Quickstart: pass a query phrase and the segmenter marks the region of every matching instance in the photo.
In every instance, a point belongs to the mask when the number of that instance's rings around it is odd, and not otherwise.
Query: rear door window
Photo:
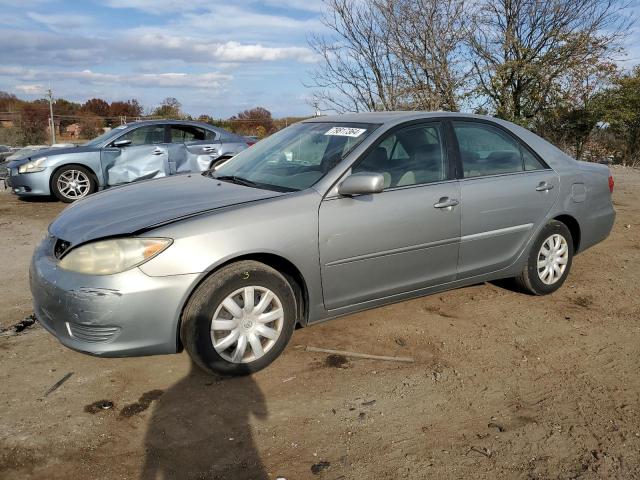
[[[215,138],[215,133],[209,130],[191,125],[170,125],[170,133],[171,143],[189,143],[207,141],[213,141]]]
[[[465,178],[512,173],[528,170],[537,170],[546,167],[525,147],[509,135],[498,128],[485,124],[473,122],[452,122],[458,143]]]

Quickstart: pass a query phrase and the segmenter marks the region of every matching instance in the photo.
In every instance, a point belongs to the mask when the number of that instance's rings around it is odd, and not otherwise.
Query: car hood
[[[8,160],[7,165],[10,168],[16,168],[34,159],[42,157],[52,157],[57,155],[78,154],[97,151],[99,149],[95,147],[90,147],[76,146],[78,147],[58,148],[51,148],[34,151],[23,157],[16,159]]]
[[[171,222],[182,218],[216,209],[279,196],[285,193],[247,187],[216,180],[208,176],[199,174],[192,174],[147,181],[117,187],[92,195],[69,206],[50,224],[49,231],[51,235],[76,245],[99,238],[131,234],[139,231]]]

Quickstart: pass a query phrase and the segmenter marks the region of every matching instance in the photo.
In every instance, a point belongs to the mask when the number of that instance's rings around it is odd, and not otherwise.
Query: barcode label
[[[360,128],[344,127],[333,127],[325,133],[325,135],[340,136],[354,137],[358,137],[367,130]]]

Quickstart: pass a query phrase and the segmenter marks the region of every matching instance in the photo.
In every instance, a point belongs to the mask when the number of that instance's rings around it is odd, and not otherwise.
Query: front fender
[[[78,153],[58,155],[54,155],[49,157],[46,162],[46,166],[50,169],[52,177],[56,170],[66,165],[79,165],[89,169],[94,175],[97,181],[99,187],[104,186],[104,178],[101,165],[99,152],[78,152]]]

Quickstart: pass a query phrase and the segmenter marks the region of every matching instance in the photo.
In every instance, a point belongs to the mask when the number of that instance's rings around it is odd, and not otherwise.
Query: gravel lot
[[[282,357],[266,370],[244,379],[209,378],[192,367],[186,354],[130,359],[97,359],[67,350],[37,324],[15,336],[6,331],[0,338],[0,479],[254,478],[319,479],[579,478],[640,479],[640,171],[615,168],[617,221],[610,239],[577,257],[565,286],[552,296],[537,298],[512,291],[501,284],[484,284],[384,307],[297,331]],[[0,192],[0,244],[3,252],[0,327],[10,327],[31,312],[27,273],[31,251],[63,204],[50,201],[20,201],[6,192]],[[415,364],[335,357],[304,351],[306,345],[384,355],[412,356]],[[45,392],[71,372],[71,376],[51,394]]]

